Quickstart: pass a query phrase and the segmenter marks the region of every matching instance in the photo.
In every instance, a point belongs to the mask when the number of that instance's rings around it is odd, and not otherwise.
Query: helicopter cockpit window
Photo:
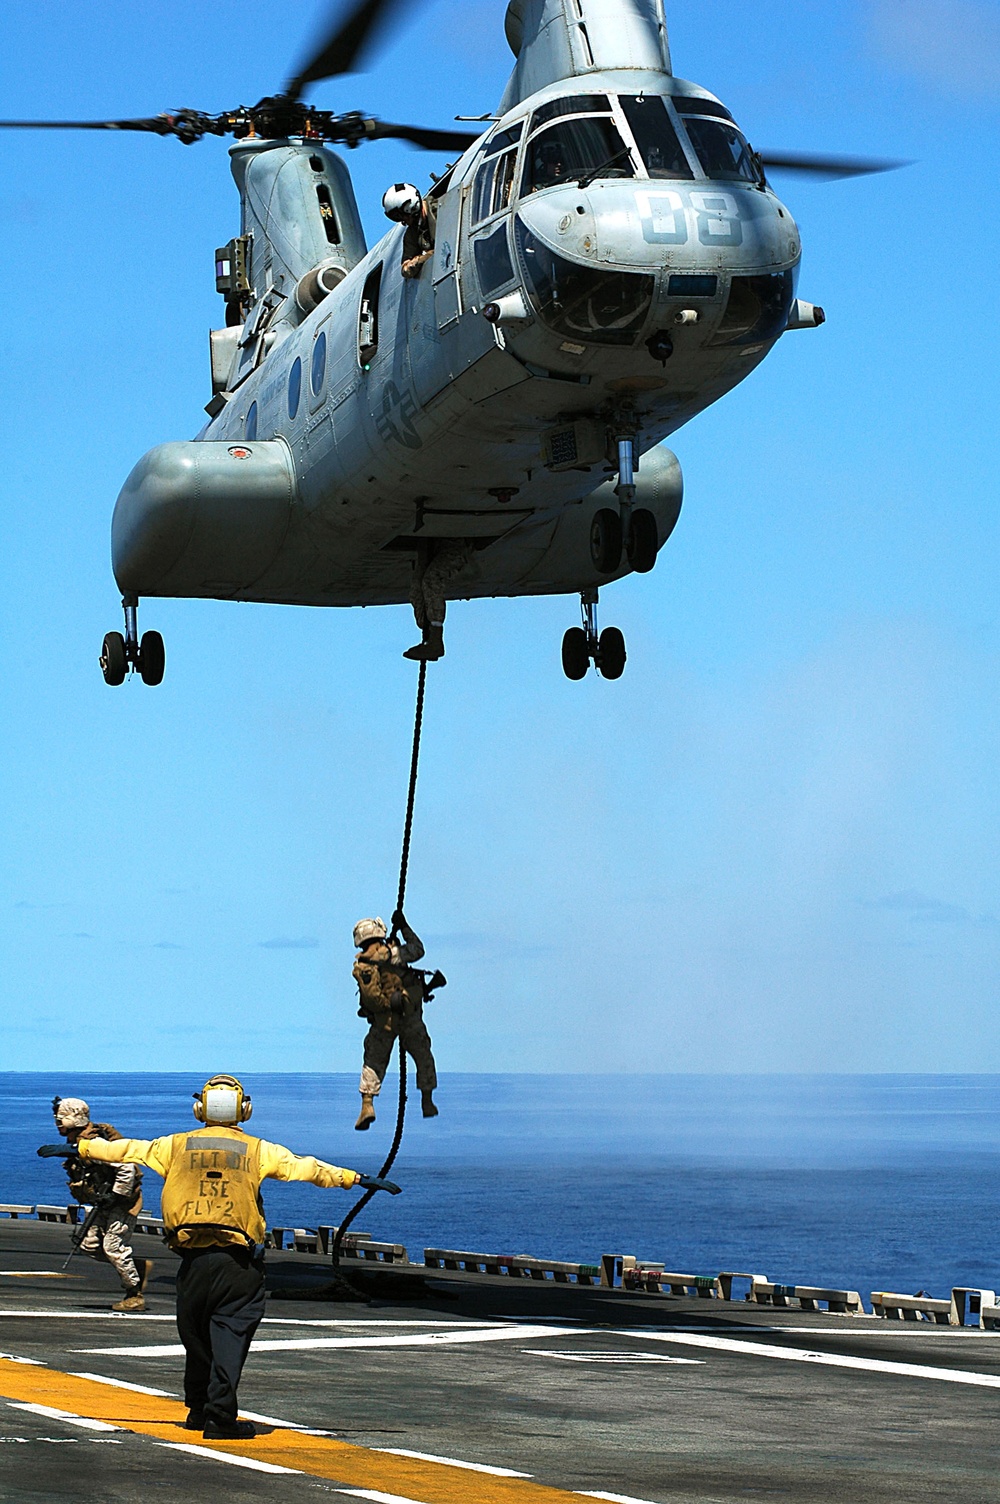
[[[718,328],[710,342],[713,346],[759,344],[776,338],[786,327],[793,294],[793,276],[791,270],[779,273],[732,278],[727,304]]]
[[[610,112],[611,106],[609,97],[601,95],[571,95],[548,101],[536,109],[532,117],[531,129],[535,130],[548,121],[564,116]]]
[[[619,102],[651,179],[693,179],[693,174],[667,111],[664,99],[659,95],[622,96]]]
[[[484,157],[490,157],[509,146],[516,146],[520,139],[525,121],[521,120],[513,125],[498,132],[490,139],[483,153]]]
[[[654,279],[651,275],[603,271],[563,259],[538,240],[518,219],[516,223],[516,242],[524,270],[530,300],[543,322],[565,338],[599,344],[632,345],[645,322],[653,300]]]
[[[708,102],[677,99],[675,101],[699,161],[707,177],[717,180],[747,181],[756,185],[761,180],[745,138],[731,121],[713,118],[701,113],[689,115],[687,107],[693,102],[700,106]]]
[[[501,155],[488,157],[479,169],[476,178],[473,193],[472,223],[475,224],[506,208],[510,202],[514,183],[517,149],[516,145]]]
[[[477,239],[474,243],[474,255],[481,294],[485,298],[513,279],[514,273],[507,241],[507,222],[503,219],[496,230]]]
[[[634,177],[634,168],[629,150],[611,119],[604,115],[563,120],[538,132],[528,143],[521,185],[522,196],[559,184],[571,182],[592,173],[600,177]]]

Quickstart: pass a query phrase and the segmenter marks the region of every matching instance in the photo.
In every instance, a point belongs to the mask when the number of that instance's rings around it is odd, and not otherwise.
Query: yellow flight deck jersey
[[[265,1224],[259,1184],[267,1178],[310,1182],[323,1187],[352,1188],[359,1180],[357,1173],[310,1157],[299,1157],[283,1146],[253,1137],[234,1127],[212,1125],[148,1141],[133,1139],[104,1140],[99,1138],[82,1139],[76,1148],[82,1159],[143,1164],[163,1176],[162,1209],[165,1239],[177,1251],[231,1244],[243,1247],[264,1242]]]

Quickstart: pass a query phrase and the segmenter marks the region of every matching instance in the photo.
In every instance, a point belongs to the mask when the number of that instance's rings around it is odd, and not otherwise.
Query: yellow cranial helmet
[[[200,1093],[194,1093],[193,1113],[198,1120],[207,1124],[234,1125],[248,1120],[252,1112],[252,1101],[236,1077],[226,1074],[218,1074],[207,1080]]]

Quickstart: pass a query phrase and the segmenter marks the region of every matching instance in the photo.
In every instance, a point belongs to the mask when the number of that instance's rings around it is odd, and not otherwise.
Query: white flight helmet
[[[237,1078],[227,1074],[219,1074],[209,1079],[199,1093],[194,1093],[193,1112],[198,1121],[211,1125],[232,1126],[248,1120],[252,1113],[252,1102]]]
[[[384,193],[382,203],[384,212],[389,219],[404,222],[413,217],[420,211],[422,200],[420,192],[414,185],[406,183],[395,183]]]
[[[356,924],[353,931],[354,946],[360,949],[367,941],[374,939],[383,940],[387,937],[387,928],[382,918],[364,918]]]

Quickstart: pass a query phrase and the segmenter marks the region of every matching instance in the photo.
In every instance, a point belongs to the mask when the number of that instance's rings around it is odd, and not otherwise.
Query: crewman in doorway
[[[402,656],[415,661],[436,661],[445,655],[443,632],[446,610],[446,583],[469,567],[473,559],[473,545],[467,539],[443,539],[433,545],[433,551],[422,549],[415,561],[410,596],[416,623],[422,634],[421,642],[406,650]]]
[[[248,1439],[256,1434],[252,1422],[238,1420],[237,1387],[251,1342],[265,1309],[263,1246],[265,1223],[259,1185],[266,1178],[312,1182],[317,1186],[351,1188],[356,1185],[398,1193],[399,1186],[309,1157],[298,1157],[285,1147],[246,1134],[241,1125],[251,1116],[252,1102],[235,1076],[214,1075],[194,1097],[194,1113],[202,1127],[152,1140],[87,1138],[75,1146],[85,1163],[145,1165],[164,1177],[162,1204],[165,1240],[181,1258],[177,1281],[177,1326],[186,1354],[184,1389],[189,1412],[184,1425],[210,1439]],[[68,1153],[61,1145],[45,1145],[38,1151],[43,1157]]]
[[[398,183],[391,186],[383,196],[383,208],[387,218],[404,224],[405,232],[403,240],[401,272],[406,279],[413,279],[419,277],[422,266],[433,255],[436,227],[437,201],[423,197],[413,184]]]
[[[131,1243],[138,1213],[142,1207],[141,1173],[134,1164],[121,1164],[111,1168],[97,1164],[85,1164],[79,1149],[80,1144],[89,1140],[118,1141],[123,1137],[112,1124],[91,1122],[89,1105],[81,1099],[56,1096],[52,1103],[56,1127],[69,1146],[65,1164],[70,1193],[80,1205],[90,1208],[85,1221],[86,1228],[77,1245],[80,1251],[92,1258],[110,1263],[118,1275],[123,1289],[122,1298],[111,1307],[114,1311],[140,1312],[145,1309],[144,1291],[152,1266],[152,1260],[134,1259]]]
[[[424,974],[412,968],[425,954],[422,943],[398,909],[392,916],[393,934],[389,937],[382,918],[366,918],[354,925],[353,940],[359,951],[352,970],[359,989],[359,1014],[370,1022],[364,1042],[364,1061],[360,1079],[361,1111],[354,1128],[366,1131],[375,1120],[374,1098],[379,1095],[395,1042],[399,1039],[414,1062],[424,1118],[439,1115],[433,1097],[437,1079],[431,1041],[421,1013],[426,994]]]

